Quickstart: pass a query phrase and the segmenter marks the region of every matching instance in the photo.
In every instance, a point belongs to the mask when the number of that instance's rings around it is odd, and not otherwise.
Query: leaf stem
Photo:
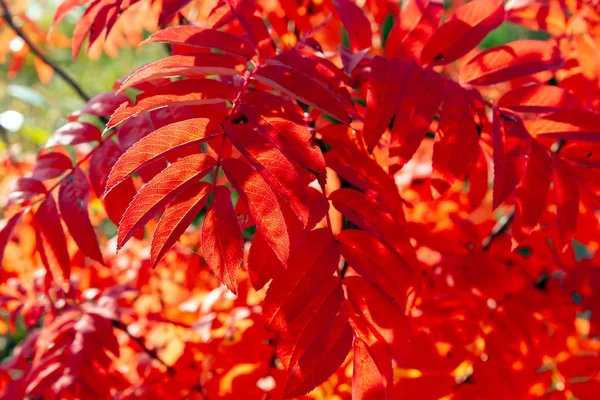
[[[8,25],[15,33],[18,36],[24,41],[31,51],[33,53],[46,64],[52,68],[56,74],[60,76],[77,94],[84,102],[88,102],[91,98],[89,96],[75,80],[64,70],[58,65],[46,56],[32,41],[25,33],[15,22],[5,0],[0,0],[0,6],[2,10],[2,17]]]

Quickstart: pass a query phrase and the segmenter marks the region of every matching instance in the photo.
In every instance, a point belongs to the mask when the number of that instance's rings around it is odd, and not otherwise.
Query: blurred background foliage
[[[6,150],[6,140],[10,144],[18,143],[24,151],[36,151],[41,147],[52,132],[67,122],[68,115],[82,106],[83,102],[72,89],[55,73],[48,85],[41,82],[35,68],[33,54],[28,56],[25,63],[14,78],[9,78],[9,67],[12,53],[23,45],[18,39],[13,39],[8,46],[5,62],[0,64],[0,123],[6,127],[4,139],[0,145],[0,150]],[[92,59],[85,51],[81,51],[77,58],[73,60],[70,47],[61,48],[44,43],[43,48],[46,54],[72,76],[90,96],[111,90],[116,81],[130,73],[139,66],[166,56],[166,49],[160,45],[132,47],[121,49],[117,58],[110,58],[103,51],[97,59]],[[29,0],[24,13],[46,33],[50,28],[56,9],[62,0]],[[76,23],[85,10],[81,8],[70,13],[57,28],[53,34],[71,37]],[[8,1],[13,5],[25,0]],[[150,32],[144,32],[144,36],[148,36]],[[14,18],[18,24],[20,19]]]

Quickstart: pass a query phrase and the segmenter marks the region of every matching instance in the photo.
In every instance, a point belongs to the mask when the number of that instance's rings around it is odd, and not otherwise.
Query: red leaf
[[[331,235],[326,229],[319,229],[309,233],[304,240],[294,251],[285,268],[280,269],[270,286],[263,304],[263,316],[269,329],[281,332],[286,332],[288,326],[302,311],[320,289],[319,283],[331,277],[337,270],[340,256],[338,244],[333,242]]]
[[[422,50],[425,45],[438,28],[444,14],[444,6],[443,1],[435,0],[412,0],[404,4],[399,17],[391,30],[386,42],[385,51],[387,57],[397,57],[408,56],[416,60],[420,59]]]
[[[350,44],[350,49],[355,52],[370,48],[372,44],[371,42],[372,36],[371,23],[363,11],[363,10],[350,0],[333,0],[333,3],[347,33]]]
[[[497,207],[509,197],[513,192],[520,179],[525,172],[526,165],[525,156],[529,151],[529,147],[530,143],[529,136],[520,118],[512,113],[495,108],[493,120],[493,146],[494,150],[493,155],[494,174],[493,191],[493,208]]]
[[[192,79],[175,81],[146,91],[137,96],[135,105],[124,104],[119,107],[112,116],[106,128],[113,128],[124,121],[141,113],[150,111],[169,106],[212,104],[227,101],[225,100],[233,101],[236,96],[236,90],[231,86],[216,80],[210,79]]]
[[[368,347],[364,341],[355,336],[354,341],[353,373],[352,380],[352,400],[384,400],[390,398],[393,385],[393,376],[392,365],[390,356],[383,351],[376,351]]]
[[[248,268],[252,285],[257,290],[262,289],[267,282],[274,277],[275,273],[281,268],[282,264],[279,260],[266,240],[258,230],[252,239],[252,243],[248,255]]]
[[[290,369],[306,351],[322,329],[327,326],[336,315],[340,312],[344,312],[343,308],[344,302],[344,295],[340,280],[338,276],[330,275],[321,280],[314,296],[309,299],[305,299],[304,308],[294,319],[287,324],[286,331],[278,336],[278,343],[277,354],[286,369]]]
[[[273,95],[266,93],[249,92],[245,95],[239,109],[249,120],[255,128],[257,132],[270,140],[285,153],[287,157],[293,159],[305,168],[319,174],[325,174],[325,163],[321,150],[313,141],[312,135],[304,125],[299,108],[293,109],[291,103],[289,108],[283,107],[281,99]]]
[[[549,42],[532,40],[520,40],[487,50],[478,54],[462,67],[459,78],[462,84],[481,85],[489,85],[537,73],[543,71],[556,69],[562,66],[564,62],[557,46]]]
[[[551,112],[577,109],[584,110],[588,108],[583,101],[573,94],[557,86],[541,85],[529,85],[514,89],[504,94],[498,101],[498,107],[507,108],[517,112],[549,113]]]
[[[480,206],[487,194],[489,188],[488,167],[488,163],[484,152],[480,146],[479,150],[477,160],[472,169],[469,176],[469,187],[468,198],[469,196],[471,210],[473,210]]]
[[[38,251],[47,270],[62,287],[65,291],[69,291],[70,265],[70,259],[67,247],[66,238],[61,223],[55,200],[50,194],[43,200],[35,215],[37,242]]]
[[[322,383],[337,370],[346,357],[352,345],[352,331],[348,323],[348,319],[347,315],[340,313],[330,324],[321,331],[311,343],[304,353],[291,368],[289,378],[285,388],[284,395],[286,398],[297,397],[303,395]]]
[[[109,139],[104,142],[93,152],[90,162],[89,176],[92,187],[97,196],[101,198],[104,193],[111,170],[123,152],[114,141]]]
[[[57,26],[58,26],[63,19],[74,9],[88,2],[90,0],[66,0],[61,2],[56,11],[53,21],[51,31]]]
[[[199,55],[174,55],[143,66],[130,75],[122,84],[118,91],[122,91],[130,87],[135,87],[141,83],[157,79],[181,76],[188,78],[197,78],[209,75],[241,75],[245,69],[245,65],[235,58],[228,55],[216,53],[203,53]]]
[[[282,154],[275,146],[260,135],[258,135],[251,129],[242,125],[232,125],[227,128],[227,136],[244,157],[253,165],[263,178],[290,206],[300,221],[305,225],[308,221],[309,211],[306,205],[307,200],[306,187],[306,173]]]
[[[32,175],[33,178],[42,181],[56,178],[60,176],[65,172],[72,169],[73,165],[69,157],[61,153],[55,152],[47,153],[39,156],[34,167]]]
[[[290,236],[284,215],[275,194],[259,173],[253,170],[245,163],[237,159],[228,158],[222,161],[222,167],[227,177],[248,207],[249,211],[256,223],[258,229],[271,247],[279,260],[283,263],[287,262],[290,250]]]
[[[95,125],[85,122],[74,121],[68,123],[57,130],[53,134],[49,139],[45,146],[46,147],[73,145],[92,142],[101,140],[101,132]]]
[[[402,359],[410,342],[412,335],[412,329],[404,312],[391,298],[375,288],[363,279],[357,276],[351,276],[344,278],[343,283],[346,287],[348,300],[353,308],[367,325],[372,333],[377,337],[379,341],[387,343],[389,347],[390,352],[396,360]]]
[[[479,146],[479,133],[480,129],[475,122],[473,111],[474,96],[468,91],[451,81],[448,81],[443,104],[435,143],[434,142],[433,168],[449,180],[464,178],[477,158]]]
[[[402,308],[407,308],[407,296],[415,290],[417,279],[413,265],[381,242],[366,232],[347,228],[335,237],[340,245],[341,252],[344,258],[353,269],[371,284],[384,292],[389,296]],[[372,267],[377,264],[377,268]]]
[[[430,70],[424,70],[416,64],[411,62],[405,75],[403,87],[394,117],[389,154],[390,158],[390,173],[394,173],[412,158],[428,131],[444,95],[444,81],[440,74]]]
[[[224,186],[217,186],[214,190],[212,203],[205,217],[202,228],[202,253],[209,267],[219,280],[227,286],[232,292],[237,294],[237,273],[243,259],[243,240],[242,235],[231,200],[230,190]]]
[[[362,229],[368,232],[397,251],[400,254],[412,254],[413,250],[405,231],[398,220],[390,214],[381,208],[378,202],[370,197],[355,190],[342,188],[332,193],[328,198],[333,202],[333,206],[343,214],[348,219]]]
[[[568,140],[576,140],[596,142],[600,140],[600,128],[598,122],[600,119],[600,114],[591,111],[579,110],[568,110],[554,113],[535,120],[528,126],[531,133],[535,135],[540,135],[557,139]]]
[[[24,210],[20,210],[20,211],[11,216],[0,230],[0,267],[2,264],[3,258],[6,247],[12,238],[14,230],[20,221],[24,213]]]
[[[552,178],[552,166],[548,152],[544,147],[534,140],[532,140],[527,166],[523,177],[516,190],[516,211],[513,226],[515,239],[519,240],[530,233],[534,229],[546,207],[546,201]]]
[[[380,202],[387,210],[399,220],[404,220],[403,201],[399,194],[398,189],[394,181],[373,159],[362,153],[348,149],[342,149],[329,151],[325,156],[328,167],[335,171],[346,180]]]
[[[337,98],[328,88],[323,86],[313,79],[307,79],[306,75],[284,66],[276,65],[267,65],[259,68],[253,77],[263,83],[275,89],[280,90],[303,102],[316,108],[346,124],[351,123],[351,118],[345,107],[341,105]]]
[[[576,229],[579,215],[579,190],[577,182],[577,176],[569,164],[561,159],[560,157],[555,154],[551,158],[553,169],[553,179],[555,199],[557,207],[557,211],[558,223],[563,243],[566,244],[572,237]]]
[[[205,154],[196,154],[182,159],[174,163],[161,172],[147,184],[143,186],[133,199],[119,223],[117,250],[121,248],[138,229],[142,227],[181,192],[194,185],[216,165],[214,158]]]
[[[397,58],[388,60],[377,55],[373,60],[371,66],[371,72],[366,102],[367,103],[364,123],[363,134],[367,147],[371,150],[375,147],[381,136],[390,125],[394,116],[409,64]]]
[[[256,55],[252,45],[240,37],[229,33],[213,29],[204,28],[195,26],[186,25],[167,28],[155,33],[148,38],[144,43],[159,42],[165,42],[173,44],[180,44],[188,47],[211,48],[248,59],[250,59]]]
[[[124,95],[111,92],[107,92],[95,96],[88,101],[81,111],[81,113],[102,117],[107,117],[112,115],[116,111],[118,107],[124,103],[129,104],[130,101],[128,97]]]
[[[238,21],[249,38],[264,59],[273,57],[275,54],[275,49],[267,27],[261,14],[257,8],[255,2],[251,0],[226,0],[225,4],[229,5],[231,13]]]
[[[453,62],[466,54],[476,46],[485,36],[504,22],[505,14],[502,0],[474,0],[459,7],[451,16],[432,36],[423,49],[421,56],[422,64],[443,65]]]
[[[41,194],[47,193],[46,188],[42,182],[36,179],[30,178],[19,178],[16,183],[9,195],[7,205],[23,203]]]
[[[58,200],[61,215],[73,239],[84,254],[89,257],[103,264],[103,260],[94,229],[88,216],[88,206],[90,194],[90,188],[86,177],[81,169],[75,168],[71,174],[62,181],[59,191]]]
[[[159,17],[158,24],[161,26],[167,25],[180,10],[184,8],[187,4],[191,2],[191,0],[163,0],[161,5],[161,9]]]
[[[82,46],[85,39],[89,34],[90,38],[88,46],[91,46],[98,37],[99,33],[103,31],[104,26],[106,22],[109,11],[115,6],[115,2],[99,0],[92,3],[85,11],[75,26],[72,37],[72,54],[73,60],[75,60]]]
[[[213,125],[208,119],[202,118],[193,119],[176,122],[161,128],[146,136],[137,142],[131,147],[120,157],[111,170],[106,185],[106,192],[108,192],[121,182],[137,171],[143,166],[164,158],[177,151],[194,146],[198,146],[198,151],[201,143],[223,133],[220,125]]]
[[[199,183],[201,184],[195,185],[184,191],[166,208],[159,221],[156,228],[152,239],[151,252],[151,256],[153,267],[157,264],[178,239],[185,231],[204,206],[212,189],[212,185],[204,182]]]

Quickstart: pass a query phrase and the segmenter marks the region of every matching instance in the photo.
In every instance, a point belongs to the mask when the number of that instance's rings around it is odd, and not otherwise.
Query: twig
[[[5,0],[0,0],[0,6],[2,9],[2,17],[8,25],[27,45],[34,54],[46,64],[52,68],[78,95],[84,102],[88,102],[90,98],[88,95],[75,80],[71,77],[59,66],[47,57],[31,40],[19,26],[13,21],[13,16],[9,10]]]
[[[156,351],[152,350],[145,346],[144,341],[140,338],[133,336],[127,329],[126,325],[120,321],[112,320],[112,324],[114,328],[118,329],[124,332],[128,335],[131,340],[138,344],[141,349],[153,359],[157,360],[159,362],[164,366],[165,366],[169,374],[174,375],[175,373],[175,369],[164,362],[158,355]]]
[[[482,246],[483,250],[487,250],[495,238],[499,236],[507,230],[514,219],[516,211],[514,206],[509,213],[498,220],[496,224],[492,229],[490,233],[482,242]],[[567,142],[561,139],[554,143],[551,149],[551,153],[558,154]]]

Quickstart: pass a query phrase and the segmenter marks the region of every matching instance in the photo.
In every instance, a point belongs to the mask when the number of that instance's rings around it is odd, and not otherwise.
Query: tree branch
[[[86,104],[90,98],[88,95],[71,76],[59,66],[47,57],[31,40],[20,27],[16,24],[10,11],[6,3],[6,0],[0,0],[0,6],[2,10],[2,17],[8,25],[15,33],[18,36],[23,40],[33,53],[46,64],[52,68],[56,74],[60,76],[77,94]]]

